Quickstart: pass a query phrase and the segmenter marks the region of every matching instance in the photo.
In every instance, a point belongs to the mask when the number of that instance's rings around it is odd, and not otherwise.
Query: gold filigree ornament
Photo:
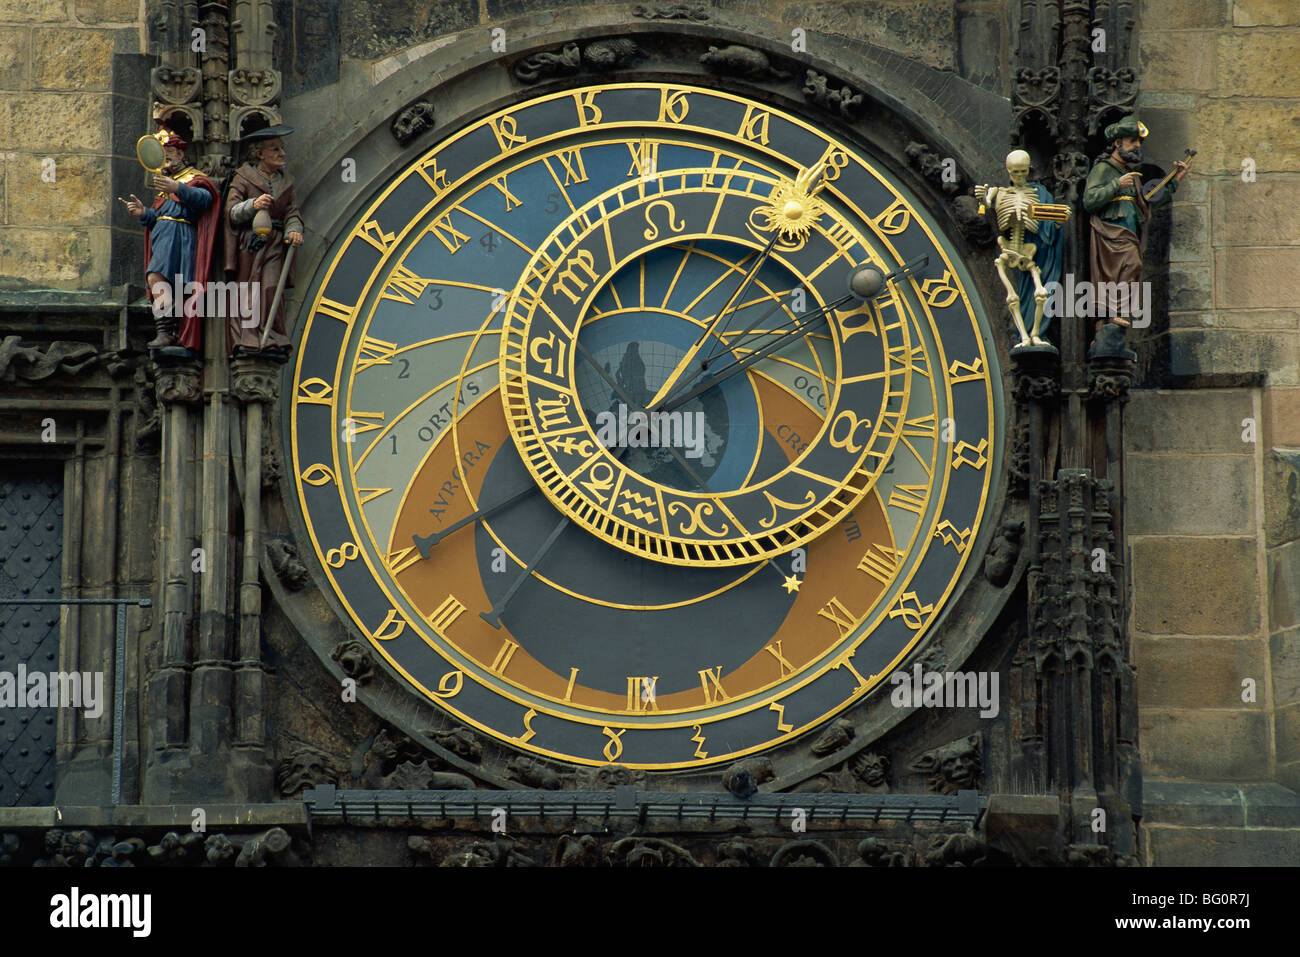
[[[815,196],[823,184],[824,163],[801,171],[793,181],[781,180],[772,190],[769,204],[758,208],[755,212],[762,221],[764,230],[777,232],[782,243],[789,245],[799,245],[806,241],[818,219],[826,212],[826,208]]]

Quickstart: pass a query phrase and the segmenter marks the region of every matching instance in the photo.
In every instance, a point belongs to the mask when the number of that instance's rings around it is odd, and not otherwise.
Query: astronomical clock
[[[788,748],[844,714],[889,694],[888,678],[941,627],[961,627],[951,610],[989,538],[1003,454],[1003,389],[997,349],[965,266],[941,225],[868,146],[779,106],[712,86],[642,81],[573,85],[445,126],[360,206],[320,263],[301,310],[282,394],[289,505],[333,611],[421,704],[519,754],[567,766],[621,765],[646,772],[683,772]]]

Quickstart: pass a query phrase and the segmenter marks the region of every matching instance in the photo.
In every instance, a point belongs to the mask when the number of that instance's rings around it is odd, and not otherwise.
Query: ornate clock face
[[[985,514],[1001,450],[996,357],[958,265],[921,210],[857,151],[781,111],[728,93],[672,84],[597,85],[534,99],[465,127],[422,156],[382,191],[325,266],[302,319],[287,425],[301,513],[330,588],[353,623],[414,690],[465,722],[517,748],[572,762],[670,770],[731,760],[798,735],[868,694],[931,629],[960,577]],[[873,289],[863,265],[887,279]]]

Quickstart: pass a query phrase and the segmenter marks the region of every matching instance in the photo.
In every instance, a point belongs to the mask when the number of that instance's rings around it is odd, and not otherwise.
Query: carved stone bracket
[[[1016,71],[1013,88],[1013,118],[1012,123],[1013,139],[1019,140],[1023,135],[1025,125],[1032,118],[1038,120],[1048,134],[1054,137],[1057,132],[1056,108],[1059,101],[1061,89],[1060,68],[1053,66],[1038,70],[1023,68]]]
[[[1056,398],[1060,391],[1059,355],[1045,351],[1013,350],[1011,356],[1015,387],[1014,392],[1016,400],[1023,405],[1033,401],[1048,401]]]
[[[279,71],[269,69],[257,71],[240,68],[229,72],[228,81],[231,103],[238,105],[250,105],[263,106],[277,103],[281,92],[281,80]]]
[[[433,105],[425,100],[418,100],[405,108],[394,117],[390,125],[390,130],[398,144],[404,147],[421,134],[434,126],[435,114]]]
[[[232,394],[244,405],[254,402],[272,404],[278,396],[279,381],[282,365],[279,361],[258,357],[242,357],[231,361],[232,385]]]
[[[1090,112],[1089,135],[1096,135],[1110,121],[1119,116],[1131,114],[1134,109],[1139,89],[1138,77],[1133,69],[1126,67],[1116,70],[1108,70],[1095,65],[1088,71],[1088,83]]]
[[[155,390],[158,401],[164,404],[196,404],[202,400],[201,377],[201,366],[198,361],[186,358],[182,359],[160,355],[155,360]]]
[[[1099,356],[1091,359],[1088,364],[1088,396],[1089,400],[1128,402],[1129,390],[1134,376],[1135,364],[1131,359],[1115,356]]]
[[[197,101],[200,93],[202,78],[200,70],[192,67],[177,70],[167,66],[160,66],[151,70],[150,82],[152,95],[161,103],[172,105],[182,105]]]

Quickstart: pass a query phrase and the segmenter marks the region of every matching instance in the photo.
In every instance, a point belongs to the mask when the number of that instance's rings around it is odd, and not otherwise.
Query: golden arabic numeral
[[[316,404],[327,406],[332,405],[333,386],[317,376],[300,382],[297,399],[300,404]]]
[[[451,698],[456,696],[462,689],[464,676],[464,672],[456,670],[444,674],[438,683],[438,691],[434,693],[441,698]]]
[[[527,141],[527,136],[517,134],[517,119],[512,115],[507,115],[489,120],[489,125],[496,139],[501,152],[505,153]]]
[[[386,253],[393,243],[396,234],[392,232],[385,232],[375,219],[364,221],[353,232],[351,237],[363,239],[381,253]]]
[[[940,279],[928,279],[922,282],[921,291],[927,303],[934,308],[944,308],[951,304],[960,294],[960,290],[951,284],[952,278],[950,272],[946,270]]]
[[[902,617],[906,625],[913,631],[919,630],[923,623],[924,617],[933,611],[933,604],[922,604],[914,591],[903,592],[899,598],[895,607],[890,610],[889,618]]]
[[[958,442],[954,449],[954,455],[952,467],[955,472],[963,465],[970,466],[977,470],[981,469],[987,462],[987,458],[985,454],[988,444],[988,439],[981,439],[978,445],[972,445],[964,440]],[[967,458],[967,453],[973,453],[973,457]]]
[[[599,91],[588,91],[573,94],[580,126],[584,127],[598,124],[602,121],[603,115],[602,110],[593,102]]]
[[[902,199],[896,199],[892,204],[871,220],[880,232],[887,235],[896,235],[905,231],[911,223],[911,211]]]
[[[337,481],[334,472],[327,465],[317,462],[301,473],[300,477],[302,481],[310,485],[319,487]]]
[[[687,92],[682,90],[673,90],[663,89],[661,93],[661,100],[658,121],[679,124],[684,121],[689,111],[690,104],[687,98]]]
[[[398,613],[395,608],[391,608],[383,621],[373,634],[374,639],[384,641],[391,640],[402,634],[406,626],[406,622],[398,618]]]
[[[952,384],[956,384],[969,381],[986,379],[982,358],[978,357],[970,364],[955,359],[948,367],[948,373]]]
[[[419,162],[416,166],[416,171],[433,191],[436,197],[448,188],[446,171],[438,169],[437,157],[429,157]]]
[[[524,733],[515,739],[520,743],[526,743],[534,737],[536,732],[532,727],[532,722],[538,713],[536,709],[530,708],[523,716]]]
[[[785,705],[777,702],[773,702],[769,705],[769,709],[777,714],[777,729],[781,732],[788,732],[793,730],[793,725],[784,720]]]
[[[627,729],[626,728],[615,731],[608,727],[602,727],[602,733],[610,739],[603,748],[603,753],[607,761],[614,762],[620,757],[623,751],[623,745],[621,741],[621,737]]]
[[[840,172],[849,166],[849,157],[846,151],[833,146],[828,146],[818,164],[825,166],[825,170],[821,182],[831,182],[839,178]]]
[[[755,106],[751,104],[747,108],[737,134],[747,140],[758,142],[763,145],[769,145],[769,124],[771,115],[769,112],[760,110]]]
[[[359,547],[353,542],[343,542],[339,547],[327,551],[325,557],[327,565],[336,568],[342,567],[346,562],[357,558],[360,553]]]
[[[692,742],[698,744],[693,756],[702,759],[706,759],[709,753],[702,749],[706,739],[702,732],[702,725],[696,724],[692,726],[696,734],[691,739]]]

